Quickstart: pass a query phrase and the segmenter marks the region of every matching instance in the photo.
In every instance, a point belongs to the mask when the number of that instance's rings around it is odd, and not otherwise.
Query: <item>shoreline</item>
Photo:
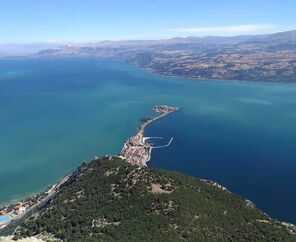
[[[26,197],[22,199],[17,202],[14,200],[9,203],[6,207],[11,207],[19,204],[25,201],[35,200],[39,196],[39,200],[33,204],[26,210],[18,214],[8,221],[0,222],[0,231],[8,225],[12,225],[19,220],[24,219],[25,216],[31,213],[33,213],[47,204],[61,191],[61,187],[70,183],[74,180],[77,174],[86,167],[88,162],[82,162],[73,172],[69,173],[60,179],[55,184],[47,186],[47,188],[42,191]],[[150,158],[145,162],[143,162],[137,165],[144,167],[147,167],[147,163],[151,157],[151,152],[153,148],[161,148],[169,146],[173,140],[173,136],[167,145],[162,145],[154,147],[147,142],[146,141],[152,138],[157,138],[161,139],[163,137],[144,137],[144,132],[146,127],[153,122],[174,112],[178,111],[183,108],[174,107],[170,106],[161,105],[154,107],[154,111],[160,114],[155,117],[145,121],[138,126],[135,136],[131,136],[124,144],[129,140],[141,133],[141,141],[144,145],[144,147],[149,147],[149,155],[145,158]],[[199,178],[203,181],[210,181],[216,186],[224,190],[228,190],[216,182]],[[166,111],[162,113],[158,110],[157,112],[157,107],[164,108],[172,108],[172,110]],[[116,156],[122,159],[132,165],[136,165],[129,162],[122,155]],[[256,206],[247,199],[244,198],[250,206]],[[111,157],[117,157],[112,155],[110,156],[105,155],[105,159],[111,159]],[[288,223],[275,219],[276,220],[289,225],[293,225],[292,223]],[[95,161],[100,158],[94,157],[93,161]],[[2,216],[1,213],[3,210],[0,211],[0,216]],[[0,209],[4,209],[3,205]],[[9,215],[9,213],[6,214]]]
[[[4,228],[11,223],[20,219],[33,210],[46,204],[58,192],[60,187],[68,181],[75,173],[75,171],[64,176],[60,179],[56,183],[52,185],[48,185],[46,189],[41,190],[40,192],[36,192],[29,195],[16,200],[16,199],[12,200],[5,205],[1,205],[0,209],[0,217],[5,216],[10,216],[9,218],[4,220],[0,222],[0,230]]]
[[[290,85],[288,84],[296,85],[296,81],[281,81],[261,80],[252,80],[240,79],[242,80],[236,79],[219,79],[207,78],[209,79],[204,78],[200,78],[192,76],[185,76],[167,73],[160,72],[152,68],[148,67],[141,66],[136,63],[129,62],[125,60],[123,60],[116,58],[100,57],[96,57],[99,59],[107,59],[121,62],[148,72],[152,74],[158,75],[165,78],[174,78],[179,80],[180,79],[194,81],[212,81],[216,82],[243,83],[247,83],[276,84],[281,84]],[[59,56],[59,58],[64,58],[60,56]]]
[[[230,79],[212,79],[200,78],[192,76],[191,77],[167,73],[158,72],[158,71],[148,67],[144,67],[139,65],[138,64],[129,62],[123,59],[112,57],[90,56],[75,56],[71,55],[67,56],[68,55],[62,56],[41,56],[34,54],[36,55],[22,56],[0,56],[0,60],[2,57],[3,59],[8,58],[24,59],[29,58],[34,59],[43,58],[47,58],[51,59],[56,58],[60,59],[63,58],[92,58],[100,60],[111,60],[123,63],[140,69],[148,72],[154,74],[164,77],[169,78],[169,77],[173,78],[186,80],[201,81],[208,81],[223,82],[236,83],[234,82],[243,83],[251,83],[272,84],[289,84],[296,85],[296,81],[283,81],[285,82],[279,81],[260,80]]]
[[[171,78],[187,80],[198,81],[208,81],[223,82],[236,83],[234,82],[243,83],[252,83],[271,84],[291,84],[295,85],[296,83],[296,81],[287,81],[281,82],[281,81],[257,80],[249,80],[241,79],[243,80],[235,79],[219,79],[207,78],[209,79],[203,78],[193,77],[178,75],[174,74],[166,73],[159,72],[151,68],[147,67],[142,67],[136,64],[131,63],[127,62],[123,62],[134,66],[135,66],[150,73],[159,75],[160,76],[168,78],[171,77]]]
[[[20,219],[25,216],[33,210],[37,208],[41,207],[48,203],[59,191],[59,188],[70,180],[72,180],[76,173],[82,169],[86,162],[82,162],[76,170],[62,177],[55,183],[51,185],[46,186],[46,188],[42,189],[38,192],[34,192],[11,200],[0,205],[0,217],[4,218],[5,216],[6,220],[0,221],[0,230],[4,228],[11,223],[16,221]],[[161,114],[157,116],[144,122],[137,128],[138,130],[136,134],[128,139],[132,138],[140,134],[140,138],[139,142],[144,146],[142,147],[147,148],[146,157],[144,154],[144,160],[138,165],[146,166],[151,157],[151,152],[153,148],[145,139],[144,134],[145,127],[156,120],[165,116],[171,113],[179,110],[180,108],[169,106],[161,105],[154,107],[154,111]],[[133,165],[124,156],[122,157],[118,156],[127,162]],[[148,138],[154,138],[153,136]],[[124,145],[127,143],[125,141]]]

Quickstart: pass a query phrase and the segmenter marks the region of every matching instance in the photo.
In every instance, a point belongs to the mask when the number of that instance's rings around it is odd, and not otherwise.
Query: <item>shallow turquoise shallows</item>
[[[106,60],[75,58],[53,59],[7,59],[0,59],[0,203],[4,203],[44,189],[75,168],[83,161],[96,156],[119,153],[124,140],[135,132],[139,119],[153,115],[152,107],[156,104],[169,104],[184,107],[181,111],[157,121],[147,128],[146,136],[163,136],[166,140],[154,142],[164,142],[173,136],[173,143],[169,148],[153,150],[150,166],[167,168],[200,177],[215,180],[224,185],[232,191],[253,201],[260,209],[277,218],[296,223],[296,211],[295,207],[296,195],[296,119],[296,85],[248,82],[188,80],[170,77],[163,77],[120,62]]]

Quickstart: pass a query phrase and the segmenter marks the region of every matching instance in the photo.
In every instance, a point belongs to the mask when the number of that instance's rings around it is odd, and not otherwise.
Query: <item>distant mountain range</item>
[[[23,56],[32,55],[37,53],[41,51],[46,49],[57,48],[61,45],[60,44],[48,43],[32,43],[28,44],[0,44],[0,56]]]
[[[41,51],[39,56],[90,56],[114,58],[128,62],[161,74],[175,76],[202,79],[218,79],[279,82],[296,82],[296,30],[268,35],[221,37],[198,37],[176,38],[165,40],[106,41],[95,43],[84,44]]]
[[[94,43],[90,43],[60,46],[56,45],[49,46],[43,45],[39,45],[26,46],[23,51],[28,53],[39,52],[37,56],[42,57],[46,56],[63,57],[67,56],[98,57],[115,58],[133,64],[160,74],[201,79],[217,79],[276,82],[296,82],[296,30],[266,35],[257,35],[226,37],[217,37],[213,36],[203,37],[198,37],[176,38],[164,40],[145,40],[105,41]],[[0,46],[0,53],[4,51],[8,52],[6,47]],[[12,45],[8,49],[13,49]]]

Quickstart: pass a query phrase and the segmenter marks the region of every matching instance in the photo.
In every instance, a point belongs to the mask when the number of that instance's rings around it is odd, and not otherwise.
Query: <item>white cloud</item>
[[[185,34],[189,34],[208,35],[228,35],[247,34],[258,33],[268,31],[275,30],[276,26],[275,25],[267,24],[246,24],[242,25],[232,25],[220,26],[200,27],[196,27],[174,28],[165,30],[165,32]]]

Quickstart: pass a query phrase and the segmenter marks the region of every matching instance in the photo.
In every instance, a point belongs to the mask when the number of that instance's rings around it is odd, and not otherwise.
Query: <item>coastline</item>
[[[71,172],[59,179],[56,183],[52,185],[48,185],[46,188],[42,189],[38,192],[36,192],[16,198],[8,202],[6,202],[0,205],[0,217],[4,218],[6,216],[8,218],[0,222],[0,230],[4,228],[11,223],[20,219],[30,212],[43,206],[49,202],[59,191],[59,188],[68,182],[72,180],[75,176],[84,166],[87,162],[82,162],[75,171]],[[145,127],[151,123],[173,112],[180,110],[180,108],[170,106],[160,105],[154,107],[154,111],[161,114],[157,116],[144,122],[137,128],[138,130],[136,134],[127,140],[127,141],[136,136],[139,135],[140,138],[139,141],[148,152],[149,153],[145,152],[143,158],[142,162],[138,165],[147,167],[147,163],[151,157],[151,152],[153,148],[146,140],[147,140],[144,134]],[[118,156],[125,160],[130,164],[135,165],[130,162],[123,156]],[[127,143],[125,141],[124,145]]]
[[[77,171],[75,171],[68,174],[63,177],[56,183],[52,185],[47,186],[47,188],[39,192],[36,192],[31,195],[26,196],[19,199],[15,199],[9,202],[5,205],[1,205],[0,210],[0,217],[9,215],[9,218],[4,220],[0,222],[0,230],[4,228],[11,223],[20,219],[35,209],[43,206],[49,202],[52,197],[58,192],[60,187],[68,181],[73,175]],[[78,168],[79,169],[80,165]]]
[[[80,171],[84,170],[87,164],[88,163],[84,162],[79,165],[77,169],[61,178],[58,182],[51,186],[50,186],[45,190],[25,198],[17,204],[11,204],[16,201],[11,201],[10,206],[15,205],[19,205],[19,203],[26,200],[30,200],[34,199],[39,196],[41,198],[34,204],[28,209],[19,214],[11,219],[6,223],[4,225],[0,223],[0,231],[12,222],[15,222],[23,218],[28,214],[32,213],[37,209],[41,208],[50,202],[52,198],[54,198],[56,194],[60,192],[60,188],[72,182]],[[141,134],[142,139],[141,140],[142,143],[150,148],[148,154],[147,158],[150,158],[145,162],[138,165],[147,168],[147,163],[150,159],[152,150],[154,148],[162,148],[168,146],[172,142],[173,138],[172,137],[167,145],[156,147],[152,147],[146,140],[153,138],[162,138],[160,137],[144,137],[144,132],[146,127],[153,122],[174,112],[178,111],[183,108],[174,107],[170,106],[161,105],[154,107],[154,111],[158,112],[157,107],[164,108],[162,107],[168,108],[172,108],[172,110],[166,111],[160,114],[155,117],[148,120],[139,125],[138,130],[135,136]],[[200,179],[203,181],[207,181],[211,183],[221,189],[230,192],[226,188],[217,183],[210,180]],[[253,203],[246,199],[245,199],[249,206],[256,207]],[[286,226],[294,226],[293,224],[279,221],[283,224],[286,224]],[[122,156],[117,156],[130,164],[136,165],[129,162]],[[110,159],[115,156],[106,156],[102,159]],[[92,161],[99,159],[96,156]],[[133,138],[134,136],[130,137]]]
[[[32,55],[30,56],[24,56],[16,57],[12,56],[8,57],[1,57],[0,55],[0,58],[23,58],[21,59],[30,58],[34,59],[43,58],[48,58],[52,59],[56,58],[60,59],[65,58],[92,58],[102,60],[102,59],[109,60],[117,61],[131,66],[135,67],[153,74],[160,75],[158,76],[169,78],[169,77],[173,78],[186,80],[201,81],[227,82],[232,83],[238,82],[239,83],[256,83],[281,84],[285,84],[289,85],[290,84],[295,85],[296,81],[283,81],[285,82],[279,81],[260,80],[232,79],[224,79],[200,78],[192,76],[185,76],[174,74],[158,72],[158,71],[148,67],[141,66],[135,63],[133,63],[123,59],[113,57],[91,56],[75,56],[71,55],[57,56],[48,56]]]
[[[236,79],[217,79],[207,78],[209,79],[204,78],[200,78],[192,76],[185,76],[174,74],[158,72],[158,71],[148,67],[144,67],[139,65],[138,64],[125,61],[122,62],[136,67],[153,74],[159,75],[159,76],[167,78],[173,78],[186,80],[201,81],[207,81],[222,82],[237,83],[235,82],[242,83],[257,83],[280,84],[292,84],[292,85],[296,84],[296,81],[283,81],[285,82],[278,81],[258,80],[250,80],[240,79],[242,80]],[[114,59],[117,60],[119,59]]]
[[[155,130],[154,127],[167,127],[168,125],[167,121],[169,121],[178,125],[178,122],[174,122],[176,116],[177,117],[182,116],[182,119],[186,117],[189,112],[195,112],[195,109],[194,111],[188,110],[184,116],[182,111],[180,112],[183,114],[179,115],[180,113],[177,113],[171,116],[168,116],[168,117],[161,120],[157,120],[159,121],[155,123],[151,123],[153,124],[149,126],[146,126],[145,131],[145,136],[154,136],[150,132],[148,133],[150,127],[154,129],[152,130]],[[111,154],[117,154],[117,152],[119,152],[122,145],[126,138],[134,134],[138,123],[137,122],[141,115],[137,115],[137,116],[134,115],[135,118],[134,123],[133,125],[129,125],[127,129],[132,130],[128,132],[124,132],[121,136],[122,141],[117,143],[119,143],[119,145],[116,150]],[[36,193],[30,193],[30,189],[29,188],[28,193],[26,193],[19,197],[10,197],[13,198],[13,201],[19,200],[19,198],[23,198],[29,196],[35,195],[37,193],[42,191],[43,190],[47,189],[47,186],[45,185],[56,183],[54,182],[58,181],[61,177],[62,176],[58,177],[57,178],[57,179],[51,180],[51,182],[44,185],[46,186],[40,187],[43,188],[34,192]],[[162,153],[166,150],[153,150],[152,157],[148,164],[149,167],[153,166],[152,165],[152,161],[154,160],[154,156],[157,156],[156,152],[161,151],[158,153]],[[247,103],[243,105],[249,110],[257,107],[254,106],[256,105],[251,103],[249,104]],[[220,84],[218,83],[213,82],[212,86],[216,86],[217,83],[220,86],[224,86],[222,85],[224,84],[228,85],[227,82],[222,81]],[[210,105],[214,106],[216,103],[219,108],[220,103],[216,102],[216,100],[213,101],[215,102],[210,102],[213,100],[209,100],[209,105]],[[212,111],[205,110],[212,113],[213,113],[213,115],[219,112],[221,112],[221,117],[222,115],[223,110],[216,110]],[[160,140],[151,140],[152,143],[162,143],[162,141]],[[265,109],[270,110],[273,108],[270,106],[266,107],[262,105],[262,110],[263,108]],[[289,103],[285,103],[281,101],[280,103],[283,109],[285,108],[284,105]],[[239,86],[241,84],[233,84],[230,81],[229,86],[235,86],[235,85]],[[182,164],[181,162],[180,167],[185,166],[189,167],[188,163],[186,164]],[[200,101],[199,106],[203,108],[202,105],[206,104],[206,102],[202,103]],[[214,174],[213,170],[215,168],[210,168],[211,171],[209,171],[210,175],[212,173]],[[154,115],[154,113],[150,113],[151,114],[150,115],[147,115],[148,114],[149,114],[149,112],[146,114],[148,117],[149,116],[153,117]],[[146,116],[144,110],[143,110],[140,112],[137,113],[143,113],[143,116]],[[5,202],[6,204],[10,203],[9,199],[8,198]],[[79,158],[74,162],[78,162],[78,164],[80,159],[80,161],[83,160]],[[168,84],[168,89],[170,90],[169,84],[171,83],[167,82],[164,84]],[[277,106],[277,102],[275,100],[273,106]],[[209,179],[219,179],[213,175],[213,177]],[[174,144],[177,142],[176,136],[174,141],[173,145]],[[169,165],[173,164],[172,163],[171,160],[168,161]],[[169,134],[168,137],[171,133],[174,137],[175,136],[175,134],[169,132],[168,134]],[[183,150],[178,146],[177,148],[182,152]],[[195,82],[193,81],[187,81],[190,84]],[[200,118],[201,117],[197,116],[196,120],[200,120]],[[273,83],[276,85],[272,85],[277,87],[278,86],[277,84],[279,83]],[[75,169],[77,167],[76,163],[74,167],[73,169]],[[128,109],[133,108],[134,106],[130,106],[132,107],[128,107]],[[170,131],[175,133],[175,131],[174,129]],[[202,86],[204,84],[202,80],[201,82]],[[169,154],[173,154],[173,152],[168,152]],[[148,107],[148,111],[151,109],[149,106]],[[257,96],[257,92],[253,97]],[[220,123],[220,120],[216,122],[216,123]],[[175,80],[175,84],[176,83],[179,81]],[[65,175],[65,172],[65,171],[61,173],[64,173],[64,174],[61,175]],[[241,122],[237,120],[236,120],[235,122]],[[157,132],[155,132],[155,134],[160,134]],[[3,183],[3,187],[5,185],[4,181]],[[237,102],[232,100],[231,102]],[[188,107],[188,109],[191,109],[191,107]],[[199,111],[195,113],[200,113],[200,111]],[[227,177],[227,174],[225,174],[225,177]],[[172,147],[174,146],[170,146],[169,149]],[[274,94],[277,96],[278,96],[278,94]],[[160,167],[161,167],[161,165],[157,165]],[[259,104],[258,107],[261,107]],[[229,110],[232,110],[230,107]],[[202,112],[205,112],[203,109]],[[94,116],[94,113],[91,114]],[[163,136],[167,136],[168,135],[163,135]],[[27,182],[25,179],[24,182]],[[186,84],[186,80],[184,80],[185,82]],[[176,99],[178,102],[180,101]],[[181,100],[180,103],[182,103],[183,104]],[[253,125],[255,126],[255,122]],[[176,150],[178,149],[174,149],[174,151]],[[96,153],[92,153],[90,154],[94,154]],[[4,198],[4,194],[2,194],[3,196]],[[238,107],[238,104],[234,104],[237,105]],[[127,116],[128,118],[128,115],[124,115]],[[158,76],[154,76],[155,77],[154,78]],[[265,96],[268,97],[268,95]],[[224,121],[224,120],[225,119],[221,120]],[[150,142],[150,139],[149,141],[147,142]],[[108,152],[105,153],[108,154]],[[169,156],[168,156],[169,158],[171,157]],[[223,169],[225,167],[224,165]],[[136,108],[137,106],[135,105]],[[227,106],[226,109],[228,108]],[[238,117],[233,117],[236,118]],[[245,124],[247,123],[242,123]],[[119,128],[120,129],[123,127]],[[153,142],[156,141],[158,142]],[[202,176],[205,177],[207,176]],[[152,77],[153,79],[153,75]],[[170,79],[169,77],[168,79]],[[271,84],[270,86],[272,86]],[[242,96],[244,96],[243,94]],[[234,109],[233,111],[235,111]],[[232,114],[234,114],[233,112]],[[129,122],[128,124],[130,124]],[[120,124],[119,126],[121,126]],[[264,128],[266,128],[265,126]],[[237,174],[239,174],[238,172]],[[263,201],[265,200],[261,200]],[[270,201],[269,199],[268,201]],[[265,202],[261,202],[263,203]],[[263,83],[262,84],[263,86]],[[254,85],[255,87],[255,84]],[[290,85],[289,86],[290,88]],[[176,92],[177,94],[177,91]],[[187,107],[186,108],[187,110]],[[197,128],[198,130],[198,127]],[[192,160],[193,162],[193,159]],[[255,203],[255,200],[254,201]]]

